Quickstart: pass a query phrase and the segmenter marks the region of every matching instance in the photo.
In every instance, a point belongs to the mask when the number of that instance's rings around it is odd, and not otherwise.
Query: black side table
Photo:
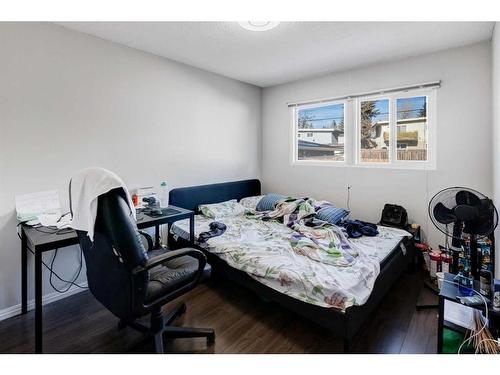
[[[444,327],[461,333],[465,333],[466,329],[446,320],[444,316],[445,308],[444,310],[446,300],[456,303],[460,303],[458,299],[459,296],[465,296],[460,291],[458,285],[454,284],[453,278],[457,275],[446,273],[444,279],[439,295],[439,306],[438,329],[437,352],[438,354],[442,353],[443,347],[443,335]],[[490,326],[495,324],[500,319],[500,312],[492,310],[491,302],[487,305],[490,324]],[[485,308],[484,304],[473,306],[467,306],[485,313]],[[479,291],[478,285],[475,285],[474,289]]]

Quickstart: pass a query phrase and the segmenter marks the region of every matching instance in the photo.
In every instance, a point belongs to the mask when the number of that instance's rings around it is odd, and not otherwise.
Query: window
[[[427,96],[416,96],[412,97],[400,98],[396,99],[397,117],[397,125],[398,129],[397,136],[397,160],[404,161],[427,161]]]
[[[360,142],[359,147],[360,153],[359,158],[361,162],[381,162],[385,163],[389,161],[390,136],[389,125],[389,99],[381,99],[379,100],[360,101],[360,117],[359,138]]]
[[[296,155],[296,160],[303,161],[321,161],[340,162],[344,161],[344,118],[345,107],[344,103],[330,103],[321,105],[301,107],[296,110],[296,139],[295,143]]]
[[[293,108],[294,127],[292,163],[299,164],[344,165],[401,168],[435,168],[435,132],[434,115],[436,90],[427,88],[408,91],[402,91],[374,97],[362,97],[342,101],[307,105],[298,105]]]
[[[427,161],[427,96],[408,96],[396,93],[393,97],[359,101],[359,163],[389,163],[394,166],[399,161]],[[391,108],[396,108],[396,121],[391,121],[392,117]],[[391,150],[395,145],[396,151],[394,155]],[[395,126],[396,130],[393,134],[391,130]],[[396,137],[394,142],[391,138]]]

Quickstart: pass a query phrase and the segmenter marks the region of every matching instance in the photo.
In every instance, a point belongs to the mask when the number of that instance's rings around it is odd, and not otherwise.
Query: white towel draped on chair
[[[114,189],[119,188],[123,188],[132,216],[136,219],[136,212],[126,185],[121,178],[114,173],[103,168],[87,168],[82,170],[73,176],[70,182],[70,205],[72,213],[72,220],[69,226],[76,230],[86,231],[91,241],[93,241],[94,233],[94,228],[97,212],[98,197]]]

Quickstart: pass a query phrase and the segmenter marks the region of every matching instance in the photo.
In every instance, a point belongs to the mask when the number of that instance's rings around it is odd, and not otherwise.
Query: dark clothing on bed
[[[209,224],[210,231],[200,233],[198,240],[199,243],[205,243],[208,239],[222,235],[226,230],[227,228],[225,224],[220,222],[215,221]]]
[[[341,222],[338,225],[345,228],[347,233],[350,238],[358,238],[364,235],[367,236],[374,236],[378,235],[377,225],[359,220],[354,220],[346,219]]]

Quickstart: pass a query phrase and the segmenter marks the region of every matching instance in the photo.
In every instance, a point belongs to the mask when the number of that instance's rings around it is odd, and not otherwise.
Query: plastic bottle
[[[160,199],[160,206],[161,208],[165,208],[168,207],[169,197],[169,191],[168,189],[167,184],[164,180],[160,185],[159,197]]]
[[[435,252],[431,252],[430,255],[430,277],[432,280],[436,279],[436,273],[440,271],[441,256],[439,253]]]

